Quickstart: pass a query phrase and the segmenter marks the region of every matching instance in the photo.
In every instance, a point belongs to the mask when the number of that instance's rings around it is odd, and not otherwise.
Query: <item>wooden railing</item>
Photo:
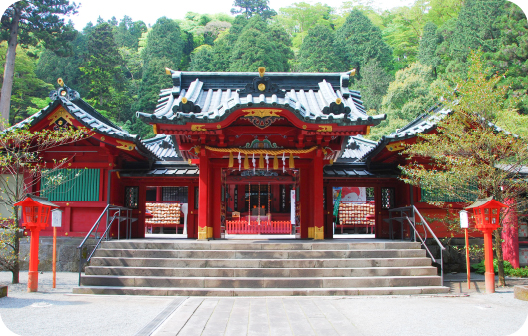
[[[249,224],[248,221],[241,221],[236,220],[232,221],[226,221],[226,233],[229,234],[291,234],[291,225],[290,221],[260,221],[260,223],[257,221],[251,221]]]

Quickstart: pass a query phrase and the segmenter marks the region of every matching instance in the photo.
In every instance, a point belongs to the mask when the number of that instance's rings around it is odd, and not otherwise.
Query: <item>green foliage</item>
[[[143,33],[147,31],[147,25],[142,21],[134,21],[129,17],[125,15],[118,25],[114,28],[115,40],[116,44],[120,47],[124,47],[132,49],[137,49],[138,47],[139,39]]]
[[[170,68],[178,71],[180,66],[183,53],[182,50],[183,42],[181,36],[182,34],[178,23],[166,17],[161,17],[148,33],[146,45],[142,52],[144,62],[141,86],[139,99],[137,103],[136,110],[147,111],[152,111],[155,107],[157,101],[157,97],[161,89],[172,86],[171,78],[165,74],[165,68]]]
[[[189,66],[189,71],[215,71],[211,68],[212,62],[212,50],[213,48],[209,45],[201,45],[192,52],[191,58],[191,62]]]
[[[369,61],[377,61],[384,69],[391,69],[392,65],[392,49],[383,41],[380,29],[372,24],[372,22],[361,12],[357,10],[353,10],[347,18],[345,24],[336,31],[336,41],[335,46],[343,56],[346,67],[350,69],[355,68],[358,72],[358,78],[362,77],[362,67]]]
[[[298,71],[313,72],[338,72],[344,70],[341,63],[338,62],[339,58],[333,45],[334,43],[334,31],[326,25],[319,24],[309,30],[300,47],[299,58]]]
[[[121,91],[124,87],[124,79],[122,66],[124,62],[119,52],[116,44],[114,40],[113,30],[109,23],[103,23],[96,26],[88,38],[87,45],[87,56],[80,69],[83,73],[82,79],[89,83],[90,89],[86,98],[93,99],[95,108],[108,111],[111,117],[116,120],[120,118],[125,118],[126,116],[120,113],[121,104],[120,100],[124,98]]]
[[[263,19],[267,19],[277,14],[275,11],[269,7],[269,0],[234,0],[233,6],[237,7],[239,8],[232,8],[231,11],[232,14],[241,14],[248,18],[257,15],[261,16]]]
[[[485,260],[483,260],[475,265],[471,265],[471,267],[476,273],[480,274],[484,274],[485,272]],[[509,261],[504,261],[504,269],[505,275],[511,275],[515,270]],[[518,269],[516,273],[520,273],[521,274],[526,273],[526,275],[520,277],[528,277],[528,267],[523,268],[525,269]],[[493,261],[494,268],[494,272],[497,273],[498,271],[498,259],[495,258]]]
[[[18,237],[17,239],[18,226],[16,220],[13,218],[0,218],[0,271],[12,271],[16,269],[18,265],[19,257],[17,249]]]
[[[331,20],[331,14],[333,10],[331,7],[325,4],[317,3],[313,5],[303,2],[295,3],[288,7],[282,8],[279,11],[279,15],[276,16],[276,20],[285,28],[287,33],[292,37],[293,47],[295,51],[300,48],[309,31],[319,25],[330,27],[332,25]]]
[[[436,55],[436,51],[438,47],[441,42],[441,37],[437,33],[437,26],[432,22],[430,21],[424,26],[422,39],[420,40],[418,52],[418,60],[423,64],[428,66],[432,68],[436,78],[436,69],[440,62],[440,58]]]
[[[37,2],[22,0],[15,3],[6,9],[2,16],[0,26],[0,41],[8,41],[11,30],[11,23],[16,11],[20,14],[20,19],[18,27],[18,44],[25,46],[35,46],[41,42],[46,49],[55,51],[57,54],[66,55],[71,53],[71,48],[69,44],[75,37],[77,33],[70,23],[66,24],[64,17],[71,14],[75,14],[78,7],[75,3],[70,4],[70,0],[41,0]]]
[[[365,107],[369,110],[381,110],[382,102],[384,96],[387,92],[390,83],[393,77],[387,73],[385,69],[381,67],[377,61],[370,61],[364,66],[362,79],[357,81],[357,88],[360,90]]]
[[[15,72],[11,98],[10,115],[11,122],[15,123],[20,121],[31,115],[37,106],[32,99],[42,97],[46,97],[49,92],[53,87],[35,76],[35,59],[28,56],[28,51],[19,46],[17,49],[17,57],[15,63]],[[7,47],[5,42],[0,45],[0,54],[5,54]],[[4,71],[4,67],[0,67],[0,76],[3,76]]]
[[[292,57],[292,53],[290,49],[290,40],[286,37],[282,28],[276,25],[269,25],[257,15],[254,15],[243,28],[232,49],[231,54],[229,71],[256,71],[257,68],[263,66],[269,71],[284,72],[289,70],[288,60]]]

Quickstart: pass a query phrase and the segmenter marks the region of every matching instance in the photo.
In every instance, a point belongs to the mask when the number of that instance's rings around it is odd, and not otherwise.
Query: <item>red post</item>
[[[29,268],[28,277],[28,292],[36,292],[38,289],[38,267],[39,259],[38,261],[39,243],[39,238],[40,228],[31,228],[30,252]]]
[[[207,158],[205,149],[201,149],[199,177],[199,198],[198,221],[198,240],[204,240],[208,239],[207,234],[208,212],[209,208],[208,201],[209,197],[208,192],[209,162],[209,159]]]
[[[314,239],[324,239],[324,210],[323,206],[324,202],[323,195],[324,195],[323,188],[323,157],[321,149],[317,149],[316,154],[314,158],[313,175],[313,190],[314,206],[313,211],[314,219]]]
[[[53,275],[52,288],[56,288],[56,250],[57,232],[57,228],[55,227],[53,227],[53,243],[52,270]]]
[[[468,289],[470,289],[470,259],[469,252],[468,233],[468,229],[466,228],[464,229],[465,233],[465,237],[466,253],[466,261],[467,275]]]
[[[485,259],[485,279],[486,293],[490,294],[495,292],[495,277],[493,263],[492,230],[484,230],[484,237]]]

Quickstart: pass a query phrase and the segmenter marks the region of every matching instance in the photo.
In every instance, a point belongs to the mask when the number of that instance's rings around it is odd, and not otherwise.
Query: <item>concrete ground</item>
[[[20,285],[9,285],[8,297],[0,298],[0,317],[7,329],[0,323],[0,335],[8,336],[10,331],[16,335],[60,336],[65,335],[153,335],[157,336],[178,335],[342,335],[509,335],[528,335],[528,323],[520,330],[528,315],[528,302],[514,299],[512,287],[498,289],[496,293],[488,295],[476,290],[437,296],[322,297],[217,298],[71,295],[71,288],[77,285],[78,273],[57,273],[57,289],[51,288],[51,272],[39,275],[39,292],[27,294],[27,272],[22,272]],[[445,276],[454,287],[467,288],[467,283],[460,282],[466,276],[449,274]],[[0,271],[0,284],[10,284],[11,273]],[[471,276],[479,284],[480,278],[476,275]]]

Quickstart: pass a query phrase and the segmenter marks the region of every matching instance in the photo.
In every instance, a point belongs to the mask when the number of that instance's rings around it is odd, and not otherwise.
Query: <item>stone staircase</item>
[[[262,296],[353,295],[435,294],[449,292],[449,288],[441,285],[441,280],[419,243],[386,241],[359,242],[350,240],[345,242],[311,241],[242,241],[225,240],[208,242],[165,240],[150,241],[145,240],[105,241],[95,254],[81,279],[81,285],[72,291],[77,294],[169,295],[192,296]]]

